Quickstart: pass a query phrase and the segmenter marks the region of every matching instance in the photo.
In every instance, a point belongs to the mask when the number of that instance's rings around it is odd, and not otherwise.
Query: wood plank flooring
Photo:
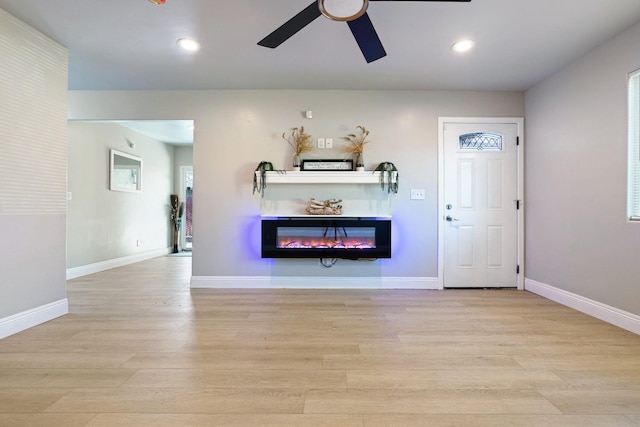
[[[0,426],[119,426],[276,426],[387,427],[394,426],[475,427],[640,427],[640,337],[527,292],[496,290],[408,291],[326,290],[189,290],[191,258],[163,257],[73,280],[68,283],[70,314],[0,341]]]

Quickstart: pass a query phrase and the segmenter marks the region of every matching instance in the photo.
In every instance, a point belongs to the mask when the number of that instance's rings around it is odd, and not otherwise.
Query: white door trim
[[[517,234],[518,241],[517,250],[517,258],[520,269],[517,278],[517,288],[520,290],[524,289],[525,266],[524,261],[524,170],[524,118],[517,117],[438,117],[438,225],[438,289],[444,289],[444,185],[444,124],[449,123],[466,123],[489,124],[493,123],[512,124],[517,125],[517,135],[519,139],[519,145],[517,151],[517,167],[518,171],[517,196],[520,201],[520,208],[517,213],[518,217]]]
[[[180,198],[185,204],[185,209],[183,218],[182,222],[182,226],[179,234],[180,246],[179,246],[182,251],[186,244],[186,193],[185,176],[187,171],[193,172],[193,165],[189,166],[180,166]]]

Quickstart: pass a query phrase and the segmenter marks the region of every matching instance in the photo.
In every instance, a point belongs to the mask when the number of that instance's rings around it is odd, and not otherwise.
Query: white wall
[[[437,277],[437,117],[443,116],[523,116],[523,93],[409,91],[132,91],[71,91],[69,119],[195,119],[194,168],[195,186],[193,275],[198,276],[342,276]],[[259,256],[260,198],[251,194],[253,170],[261,160],[271,160],[278,168],[288,168],[291,154],[289,146],[279,137],[283,131],[302,124],[314,136],[333,137],[335,142],[361,124],[371,130],[371,143],[366,146],[365,158],[368,169],[383,161],[393,161],[400,170],[400,192],[394,200],[394,258],[370,263],[341,261],[332,269],[321,268],[316,260],[263,260]],[[427,196],[425,201],[409,201],[409,188],[425,188]],[[303,110],[313,110],[313,120],[303,119]]]
[[[526,178],[525,205],[526,219],[526,274],[527,278],[640,316],[640,289],[638,285],[640,274],[640,223],[629,223],[626,218],[627,184],[627,99],[626,74],[640,67],[640,23],[526,92]]]
[[[0,157],[0,227],[2,234],[0,241],[0,338],[67,312],[65,283],[66,145],[67,50],[0,9],[0,146],[2,150]]]
[[[77,122],[69,122],[68,167],[68,191],[72,193],[72,200],[68,201],[67,236],[67,268],[75,268],[120,258],[135,257],[145,253],[166,250],[171,245],[169,213],[169,196],[173,190],[173,147],[143,135],[116,123],[104,122]],[[109,191],[109,152],[111,148],[141,157],[143,161],[142,182],[142,193]],[[135,150],[129,146],[129,142],[135,144]],[[142,245],[137,246],[138,239]]]

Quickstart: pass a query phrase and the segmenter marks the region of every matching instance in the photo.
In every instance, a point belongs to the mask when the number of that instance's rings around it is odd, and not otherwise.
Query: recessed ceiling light
[[[471,50],[475,46],[475,42],[474,41],[469,39],[464,39],[466,40],[461,40],[453,44],[451,48],[454,52],[461,53],[467,52]]]
[[[200,50],[200,44],[196,41],[192,39],[188,38],[182,38],[178,40],[177,39],[177,44],[183,49],[191,52],[195,52],[199,50]]]

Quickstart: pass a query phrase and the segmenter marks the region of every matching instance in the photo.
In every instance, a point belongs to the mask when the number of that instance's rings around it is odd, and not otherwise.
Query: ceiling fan
[[[468,2],[472,0],[315,0],[311,4],[259,42],[258,45],[274,49],[309,24],[321,15],[335,21],[346,21],[367,62],[372,62],[384,57],[386,53],[367,13],[369,1],[418,1],[429,2],[433,1],[454,2]]]

